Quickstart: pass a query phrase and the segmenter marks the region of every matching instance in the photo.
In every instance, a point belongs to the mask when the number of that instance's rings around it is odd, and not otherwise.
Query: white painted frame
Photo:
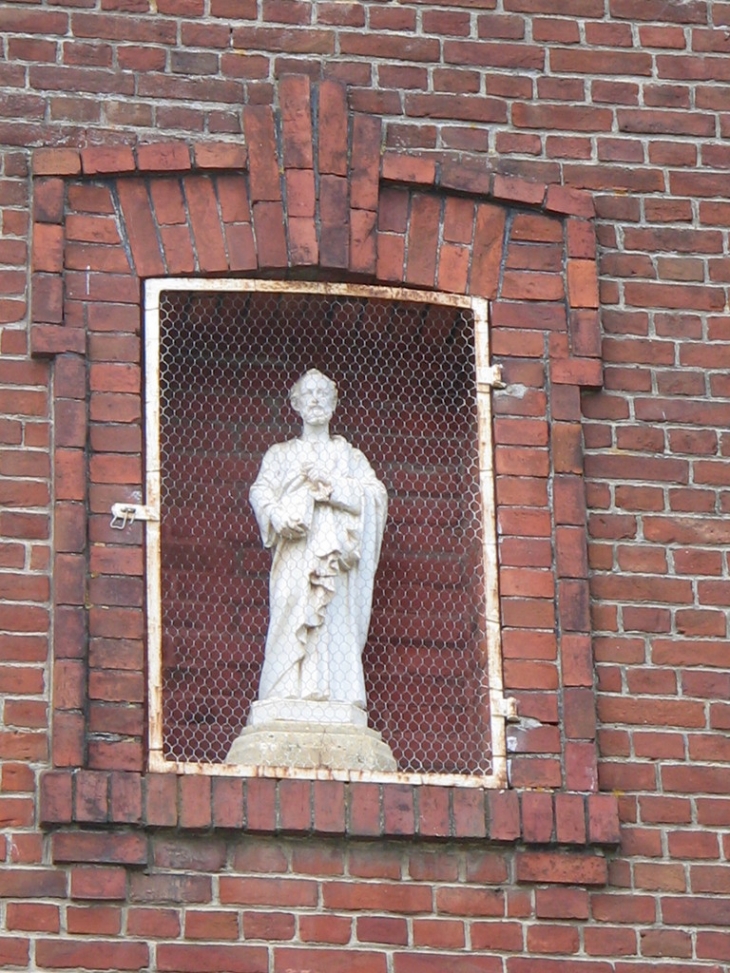
[[[146,504],[152,516],[146,523],[147,648],[148,682],[148,770],[191,775],[351,780],[491,788],[503,788],[508,785],[505,721],[514,714],[514,701],[504,698],[503,681],[495,505],[491,390],[497,376],[490,366],[488,303],[483,298],[364,285],[245,279],[214,279],[164,278],[146,280],[144,314],[145,382]],[[476,369],[480,484],[482,511],[483,548],[492,772],[487,775],[465,775],[403,772],[387,773],[260,767],[166,760],[163,756],[161,583],[159,393],[159,304],[162,291],[249,292],[300,293],[438,304],[470,310],[473,314]]]

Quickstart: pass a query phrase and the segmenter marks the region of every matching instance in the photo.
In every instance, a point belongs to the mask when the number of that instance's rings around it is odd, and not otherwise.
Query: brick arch
[[[245,146],[231,143],[165,143],[136,146],[38,150],[34,157],[35,177],[63,176],[107,181],[117,201],[127,260],[117,259],[117,272],[139,276],[255,274],[337,278],[399,284],[508,301],[563,303],[572,311],[567,323],[580,333],[574,355],[597,359],[597,316],[584,313],[598,308],[592,197],[586,192],[504,176],[441,158],[382,152],[382,123],[379,117],[348,112],[346,87],[335,81],[323,81],[314,87],[307,76],[285,76],[278,86],[278,107],[250,105],[243,107]],[[556,242],[555,232],[564,237],[566,268],[511,267],[504,257],[512,241]],[[35,233],[37,270],[60,272],[43,253],[52,236],[42,200]],[[540,214],[545,221],[542,236],[537,226],[515,238],[511,224],[516,213]],[[582,384],[595,385],[600,382],[600,369],[583,362]],[[51,281],[36,277],[36,295],[42,304]],[[37,185],[38,195],[50,197],[53,188],[47,179]],[[36,306],[35,321],[43,322],[43,309]],[[90,268],[108,272],[108,264]]]
[[[596,790],[595,724],[582,466],[581,391],[602,382],[592,199],[584,192],[502,176],[449,158],[381,152],[381,119],[349,112],[345,87],[294,75],[279,82],[278,107],[244,106],[245,142],[41,149],[34,154],[32,349],[37,356],[56,356],[56,558],[69,582],[56,588],[55,765],[101,775],[144,772],[143,612],[140,605],[105,601],[104,577],[141,575],[141,531],[122,540],[108,529],[108,505],[143,483],[136,431],[139,419],[140,282],[144,277],[182,275],[302,277],[392,284],[486,297],[491,301],[492,353],[503,367],[508,389],[494,401],[505,687],[537,727],[517,727],[512,737],[512,783],[516,786]],[[111,704],[121,695],[125,713],[114,714],[121,739],[110,746],[92,699]],[[95,428],[110,407],[128,408],[128,427],[106,440]],[[535,835],[558,834],[550,799],[540,805]],[[85,583],[90,573],[96,577],[90,597]],[[91,402],[87,401],[86,368],[91,377]]]

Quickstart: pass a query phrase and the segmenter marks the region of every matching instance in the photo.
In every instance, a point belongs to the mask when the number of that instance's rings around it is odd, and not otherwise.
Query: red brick
[[[334,81],[322,81],[319,89],[318,162],[319,173],[345,176],[347,171],[347,153],[348,145],[346,92],[344,86]]]
[[[412,849],[408,857],[408,868],[411,878],[416,881],[441,882],[453,882],[457,880],[459,871],[458,863],[452,855],[431,848],[422,850]]]
[[[440,250],[437,282],[439,289],[449,292],[463,294],[467,292],[467,287],[470,259],[470,251],[465,247],[458,247],[443,243]]]
[[[268,942],[290,940],[294,938],[295,928],[295,916],[288,913],[278,913],[267,910],[266,912],[244,912],[242,917],[244,937],[248,940],[260,939]],[[332,917],[321,917],[324,919]]]
[[[238,847],[234,855],[234,870],[240,872],[263,872],[267,873],[286,872],[288,867],[288,859],[280,845],[271,843],[268,839],[252,837],[243,845]]]
[[[371,275],[374,271],[376,266],[376,214],[367,210],[351,210],[350,217],[350,235],[349,248],[350,270],[354,273]]]
[[[61,223],[63,216],[65,189],[64,181],[58,178],[35,178],[33,185],[33,220],[44,223]]]
[[[522,822],[522,832],[523,840],[527,843],[549,843],[553,833],[553,817],[552,794],[528,791],[523,794],[521,800]]]
[[[139,865],[147,863],[147,851],[146,842],[141,835],[123,833],[60,832],[53,834],[52,843],[53,862],[66,862],[133,864]]]
[[[72,776],[66,772],[46,771],[41,778],[40,793],[40,819],[42,823],[51,824],[69,823],[72,819],[73,814],[72,797]]]
[[[177,778],[172,775],[148,775],[146,781],[146,822],[152,826],[159,826],[174,827],[177,823],[178,818],[177,803]]]
[[[233,778],[218,777],[213,779],[212,786],[212,805],[213,823],[214,827],[233,828],[242,828],[244,821],[244,780]]]
[[[500,264],[502,258],[503,238],[506,216],[505,209],[489,204],[481,204],[477,208],[470,279],[470,294],[494,299],[496,294]]]
[[[294,217],[314,217],[316,207],[314,173],[312,169],[288,169],[285,173],[287,192],[287,206],[289,218]]]
[[[586,840],[586,826],[584,801],[582,795],[566,794],[555,794],[556,836],[559,842],[569,844],[584,844]]]
[[[180,806],[179,823],[180,827],[193,828],[208,828],[211,823],[211,777],[187,777],[183,776],[179,781],[180,793]]]
[[[492,192],[494,198],[529,205],[538,205],[542,204],[547,189],[546,185],[512,177],[495,175]]]
[[[310,97],[310,82],[308,77],[291,75],[282,77],[279,86],[279,94],[283,131],[283,161],[285,168],[305,169],[313,167],[311,110]]]
[[[111,773],[111,804],[110,817],[113,822],[126,823],[139,823],[142,818],[142,790],[140,774],[121,772]]]
[[[36,947],[36,958],[39,965],[59,969],[76,969],[97,966],[97,968],[113,969],[121,971],[139,969],[149,962],[148,946],[143,943],[130,943],[89,940],[49,940],[38,940]]]
[[[538,918],[557,919],[587,919],[589,914],[589,894],[585,889],[572,888],[550,887],[548,888],[536,888],[535,893],[535,913]]]
[[[348,228],[349,214],[347,193],[348,189],[347,180],[340,177],[323,175],[320,180],[321,260],[322,266],[345,267],[349,265],[349,233]]]
[[[136,269],[139,276],[161,276],[165,271],[157,240],[157,236],[144,183],[139,179],[119,180],[118,192]]]
[[[228,940],[239,938],[238,917],[237,913],[233,911],[219,911],[209,910],[203,911],[187,910],[185,920],[185,934],[187,938],[195,940],[205,939]]]
[[[136,152],[139,171],[184,171],[191,168],[189,147],[181,142],[161,142],[136,146]]]
[[[205,142],[194,146],[194,157],[196,167],[202,169],[244,169],[248,160],[245,147],[238,144],[225,142]]]
[[[440,214],[440,202],[436,196],[418,194],[412,197],[407,256],[406,283],[418,286],[433,287],[435,282],[436,260]]]
[[[620,840],[617,800],[613,795],[593,794],[588,796],[588,814],[589,836],[591,841],[602,843],[614,844]]]
[[[84,175],[113,174],[135,171],[135,162],[131,147],[127,146],[112,147],[108,146],[93,146],[82,149],[81,154],[81,161]]]
[[[6,904],[6,917],[7,929],[11,931],[45,932],[58,933],[60,928],[59,911],[58,906],[32,903],[15,903],[11,902]]]
[[[344,875],[345,854],[342,847],[335,844],[318,845],[317,844],[299,844],[292,848],[292,870],[295,874],[308,875]]]
[[[502,960],[498,957],[481,954],[473,954],[469,956],[440,953],[394,953],[394,973],[436,973],[447,968],[455,973],[500,973]]]
[[[380,233],[378,237],[377,250],[377,276],[379,280],[388,282],[390,281],[398,283],[403,281],[403,270],[405,255],[405,241],[404,236]]]
[[[55,767],[80,767],[83,761],[85,739],[85,723],[83,715],[78,713],[57,713],[53,717],[53,762]]]
[[[158,225],[185,224],[187,220],[184,205],[183,194],[179,179],[169,178],[154,178],[150,183],[150,191],[156,218]]]
[[[121,927],[121,908],[114,906],[70,906],[67,910],[67,931],[72,934],[93,935],[108,935],[113,936],[119,934]]]
[[[418,833],[424,836],[449,837],[451,828],[449,806],[449,791],[444,788],[432,786],[425,786],[418,789]]]
[[[86,698],[86,674],[85,667],[82,661],[58,659],[54,667],[54,706],[58,709],[82,709]]]
[[[382,163],[382,178],[386,181],[418,184],[419,185],[432,185],[436,178],[436,167],[434,161],[426,158],[410,157],[397,153],[389,152],[384,155]]]
[[[275,831],[277,826],[276,817],[276,782],[265,778],[252,778],[246,782],[246,823],[248,828],[253,831],[270,832]]]
[[[71,877],[70,894],[73,899],[90,900],[124,900],[127,894],[126,875],[126,870],[118,866],[106,867],[76,867],[71,869]]]
[[[568,262],[567,275],[569,300],[572,308],[598,308],[598,293],[597,268],[594,260],[582,260],[571,258]]]
[[[565,782],[568,789],[580,791],[594,791],[598,789],[597,761],[596,747],[594,742],[586,742],[568,741],[565,745]]]
[[[471,243],[474,223],[474,204],[472,200],[451,196],[447,196],[446,200],[443,229],[444,240],[467,245]]]
[[[356,114],[354,118],[352,140],[350,184],[350,206],[354,209],[377,211],[378,203],[378,187],[380,160],[381,122],[379,118],[373,118],[363,115]]]
[[[148,874],[143,871],[129,872],[129,900],[134,903],[157,903],[161,901],[172,902],[209,904],[211,900],[211,877],[204,875],[185,875],[170,873]]]
[[[383,803],[384,825],[383,833],[390,835],[413,835],[415,831],[415,816],[413,788],[408,785],[387,784],[383,790]]]
[[[257,254],[260,268],[282,268],[287,266],[287,252],[284,228],[283,210],[280,202],[255,202],[253,208],[253,219],[257,244]]]
[[[317,903],[317,882],[292,878],[249,877],[245,878],[220,876],[220,898],[222,904],[256,905],[277,906],[283,908],[289,906],[297,906],[314,907]]]
[[[353,835],[374,836],[381,834],[380,801],[380,785],[368,783],[351,783],[350,788],[350,800],[348,832]]]
[[[96,823],[105,823],[108,815],[108,800],[109,780],[107,774],[90,771],[80,771],[75,777],[75,820]]]
[[[227,225],[225,231],[231,271],[236,272],[256,269],[257,261],[252,229],[249,223]]]
[[[321,833],[343,834],[345,830],[345,787],[342,782],[334,781],[314,781],[313,786],[313,797],[314,831]]]
[[[413,939],[415,947],[433,947],[445,949],[458,949],[463,948],[465,939],[464,930],[464,925],[461,921],[444,919],[413,919]],[[472,924],[472,931],[474,931],[475,924]],[[474,944],[475,948],[479,948],[478,944]]]
[[[325,965],[331,973],[386,973],[386,958],[384,953],[369,952],[351,948],[344,951],[308,949],[288,947],[277,947],[275,951],[273,973],[285,973],[289,970],[301,970],[310,968],[305,964],[311,963],[314,969],[322,969]]]
[[[414,914],[425,911],[432,911],[432,891],[427,885],[383,882],[373,883],[357,883],[332,881],[323,887],[323,897],[325,908],[346,911],[374,911],[391,912],[396,911],[402,914]]]
[[[492,840],[514,841],[521,836],[521,827],[518,795],[514,792],[508,791],[493,791],[488,794],[487,800],[489,823],[489,835]]]
[[[289,780],[281,780],[278,786],[279,808],[279,825],[282,831],[307,832],[311,826],[311,785],[309,781]]]
[[[290,217],[287,226],[289,238],[289,266],[308,266],[317,264],[319,252],[318,246],[316,226],[313,218]]]
[[[63,227],[48,223],[38,223],[34,225],[33,238],[33,249],[32,270],[54,273],[61,273],[63,266]]]
[[[206,273],[222,272],[228,269],[228,262],[211,178],[204,176],[188,176],[185,181],[185,193],[200,270]]]
[[[34,176],[48,175],[55,176],[66,176],[79,174],[81,170],[81,164],[78,150],[71,148],[40,148],[34,150],[32,163]]]
[[[591,646],[589,637],[577,634],[567,634],[563,635],[562,654],[562,660],[563,680],[566,685],[572,685],[593,686],[593,667]]]
[[[606,859],[600,857],[583,854],[552,852],[525,851],[517,853],[516,868],[516,877],[518,882],[528,882],[589,885],[604,885],[607,877]]]
[[[194,273],[196,266],[195,257],[192,246],[189,230],[187,226],[160,227],[160,236],[168,272],[173,274]]]
[[[32,277],[31,304],[33,323],[56,324],[62,322],[63,308],[63,290],[61,276],[53,274],[34,273]],[[67,350],[76,350],[74,347]]]
[[[247,106],[243,112],[244,128],[249,155],[249,171],[251,196],[253,201],[276,201],[281,199],[281,189],[274,126],[274,118],[270,108],[263,106]]]
[[[402,918],[379,916],[363,916],[356,919],[356,933],[358,941],[364,943],[378,943],[396,945],[408,945],[408,930],[406,920]]]

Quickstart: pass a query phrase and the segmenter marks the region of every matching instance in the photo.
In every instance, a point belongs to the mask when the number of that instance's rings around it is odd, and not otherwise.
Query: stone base
[[[254,766],[292,768],[311,770],[342,770],[392,772],[397,770],[396,762],[389,747],[382,739],[379,733],[367,727],[348,724],[327,724],[284,720],[277,720],[261,725],[248,725],[234,742],[225,763]]]

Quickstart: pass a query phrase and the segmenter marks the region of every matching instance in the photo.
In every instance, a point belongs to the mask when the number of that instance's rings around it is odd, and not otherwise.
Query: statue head
[[[317,369],[310,369],[298,379],[290,391],[289,397],[292,407],[306,423],[317,425],[329,422],[336,408],[338,399],[337,386],[333,381]]]

